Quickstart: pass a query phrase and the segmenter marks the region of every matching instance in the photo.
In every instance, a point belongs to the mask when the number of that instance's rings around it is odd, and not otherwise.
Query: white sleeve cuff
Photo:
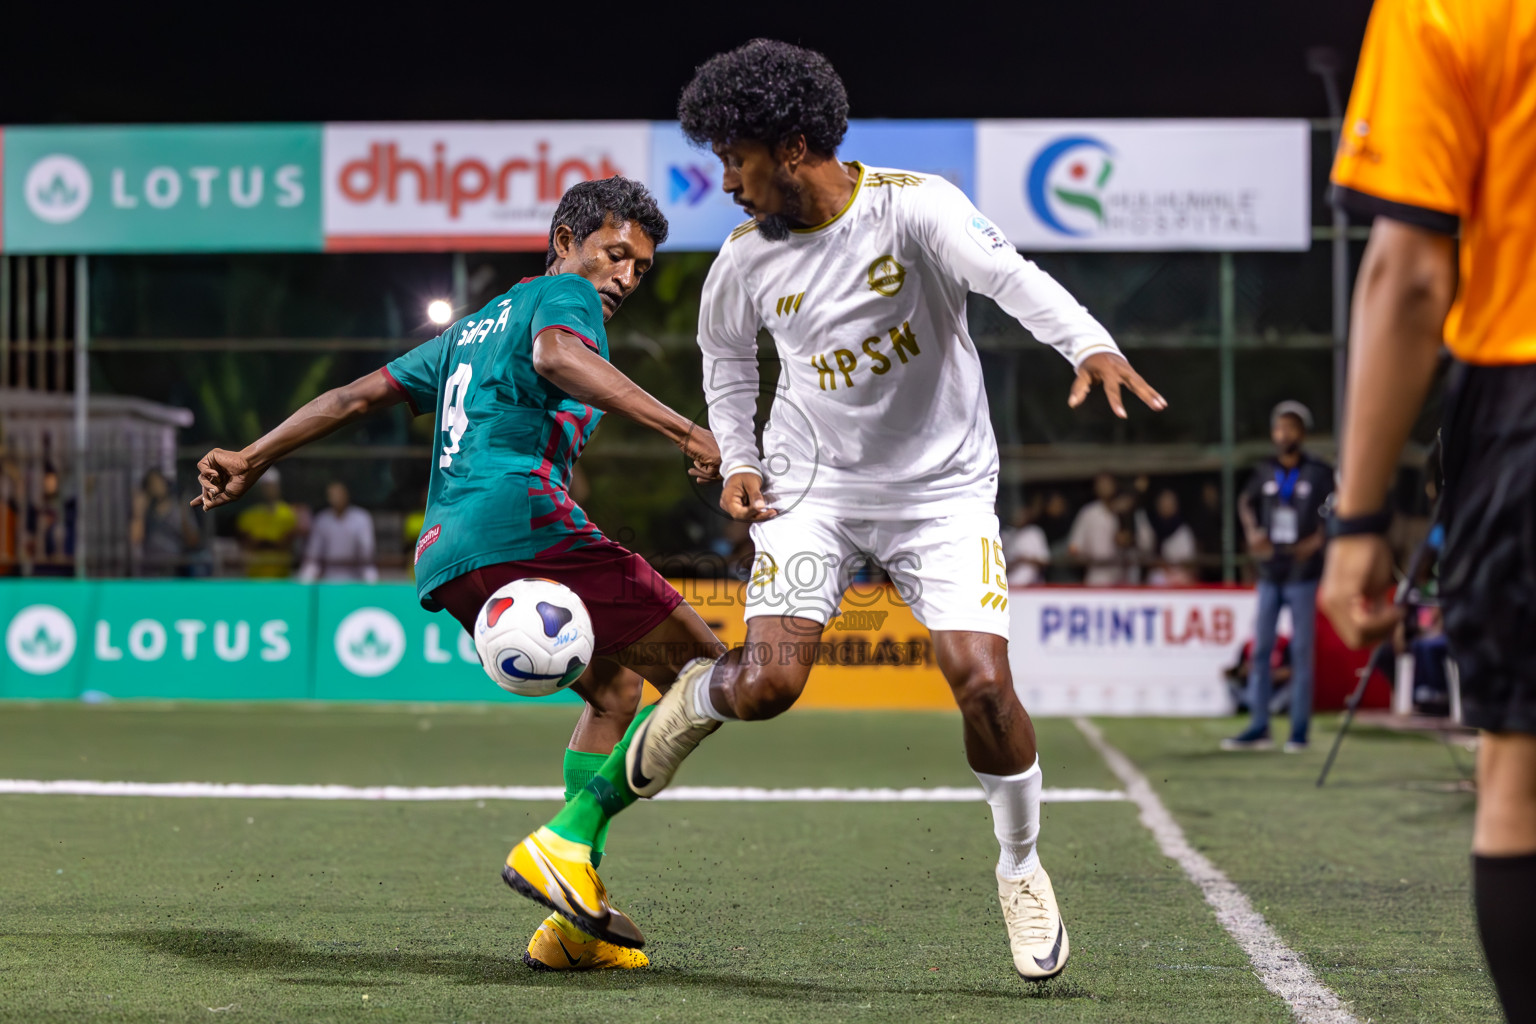
[[[726,469],[722,473],[722,479],[729,479],[730,477],[739,473],[750,473],[756,475],[761,479],[764,475],[761,469],[755,465],[749,464],[738,464]]]
[[[1071,359],[1074,369],[1078,369],[1086,359],[1096,354],[1107,353],[1124,356],[1118,346],[1111,341],[1093,341],[1081,350],[1073,353]]]

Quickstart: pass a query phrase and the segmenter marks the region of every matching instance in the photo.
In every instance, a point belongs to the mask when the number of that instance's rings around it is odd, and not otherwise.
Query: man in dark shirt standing
[[[1248,682],[1252,723],[1241,735],[1222,741],[1223,750],[1271,749],[1269,707],[1272,691],[1270,663],[1280,608],[1290,607],[1293,627],[1290,650],[1293,668],[1290,709],[1291,735],[1284,749],[1293,753],[1307,749],[1312,696],[1316,593],[1323,566],[1324,527],[1321,510],[1333,487],[1333,468],[1303,451],[1304,436],[1313,423],[1310,411],[1298,401],[1284,401],[1271,413],[1271,436],[1277,453],[1258,466],[1238,502],[1238,513],[1246,535],[1248,548],[1259,568],[1255,645]]]

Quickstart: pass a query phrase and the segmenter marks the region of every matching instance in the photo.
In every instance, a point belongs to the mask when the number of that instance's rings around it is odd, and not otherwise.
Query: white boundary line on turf
[[[1360,1024],[1346,1008],[1336,994],[1320,981],[1297,953],[1287,946],[1237,886],[1203,854],[1195,850],[1145,777],[1127,757],[1107,742],[1095,724],[1079,716],[1073,722],[1124,785],[1128,798],[1138,806],[1141,822],[1150,830],[1164,855],[1178,863],[1215,911],[1217,920],[1248,957],[1264,987],[1283,999],[1301,1024]]]
[[[262,784],[187,782],[162,783],[79,780],[28,780],[0,779],[0,795],[60,795],[186,798],[432,802],[476,800],[533,801],[564,801],[564,789],[552,786],[462,786],[428,787]],[[985,794],[979,787],[887,788],[784,788],[678,786],[663,792],[657,799],[702,802],[836,802],[855,803],[982,802]],[[1045,789],[1042,796],[1046,803],[1125,801],[1128,796],[1123,791],[1073,788]]]

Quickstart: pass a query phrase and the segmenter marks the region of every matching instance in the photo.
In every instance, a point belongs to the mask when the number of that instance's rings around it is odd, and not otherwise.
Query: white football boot
[[[715,660],[697,657],[682,668],[676,679],[632,738],[626,754],[626,779],[631,790],[641,797],[653,797],[669,785],[682,761],[722,723],[717,720],[700,716],[694,710],[695,694],[699,687],[709,687]]]
[[[1050,880],[1043,867],[1038,867],[1033,875],[1020,880],[1010,880],[998,877],[999,898],[1007,927],[1013,960],[1018,974],[1028,981],[1042,981],[1059,975],[1067,963],[1070,950],[1068,938]]]

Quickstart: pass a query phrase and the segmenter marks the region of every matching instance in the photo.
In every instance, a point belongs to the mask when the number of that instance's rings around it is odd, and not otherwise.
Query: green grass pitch
[[[1284,1022],[1293,1017],[1265,988],[1179,868],[1162,857],[1129,802],[1047,806],[1041,845],[1072,935],[1073,958],[1062,979],[1031,987],[1013,974],[990,876],[995,849],[984,804],[639,804],[615,824],[603,873],[616,899],[649,935],[650,970],[592,975],[534,974],[518,958],[542,912],[505,888],[497,872],[509,847],[553,812],[553,803],[387,803],[36,796],[0,796],[0,1021],[901,1021]],[[1362,731],[1350,739],[1328,789],[1311,786],[1323,755],[1221,755],[1213,751],[1232,721],[1104,720],[1100,726],[1147,775],[1194,844],[1223,869],[1361,1021],[1453,1022],[1498,1019],[1470,916],[1467,861],[1472,802],[1448,753],[1435,741]],[[559,757],[574,708],[52,705],[0,705],[0,778],[300,783],[559,785]],[[701,748],[679,780],[693,785],[973,786],[959,746],[959,720],[951,714],[795,712],[775,722],[733,727]],[[1047,785],[1116,788],[1115,779],[1068,721],[1038,722]],[[1323,720],[1316,741],[1328,742],[1335,722]]]

